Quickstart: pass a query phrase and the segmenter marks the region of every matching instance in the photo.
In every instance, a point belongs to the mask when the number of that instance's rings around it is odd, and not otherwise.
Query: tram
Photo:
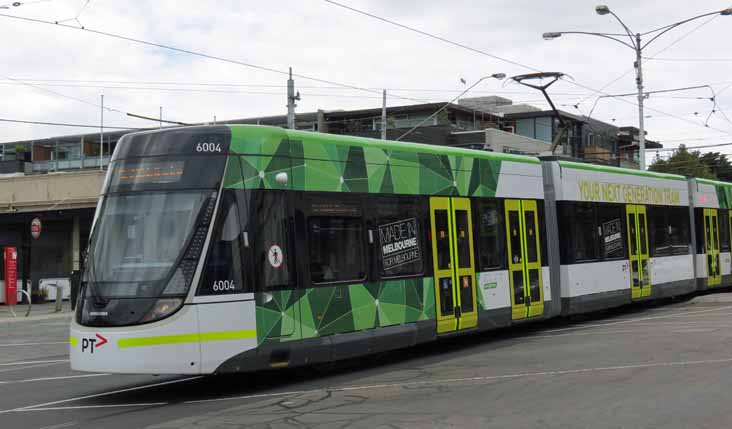
[[[126,134],[116,146],[94,219],[76,313],[70,329],[70,357],[73,370],[121,373],[184,374],[232,373],[313,364],[401,348],[452,336],[693,292],[732,284],[729,207],[732,185],[672,175],[442,146],[398,142],[244,125],[175,128]]]

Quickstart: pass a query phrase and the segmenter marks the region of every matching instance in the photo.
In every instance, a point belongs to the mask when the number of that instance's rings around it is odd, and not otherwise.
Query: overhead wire
[[[289,76],[290,72],[286,70],[280,70],[275,68],[237,60],[211,54],[140,39],[86,27],[78,27],[55,21],[4,14],[0,13],[0,17],[53,26],[59,26],[65,28],[94,34],[106,37],[158,48],[191,55],[208,59],[260,70],[282,75]],[[349,88],[356,90],[373,93],[382,94],[382,90],[375,90],[365,87],[319,78],[298,73],[292,73],[292,76],[302,79]],[[391,95],[395,98],[425,103],[425,100],[410,97]]]
[[[323,0],[325,2],[354,12],[425,36],[434,39],[474,52],[536,72],[540,70],[528,65],[524,64],[492,54],[446,38],[421,30],[400,23],[332,0]],[[651,107],[647,107],[648,110],[686,122],[696,126],[704,126],[704,125]],[[599,90],[595,89],[572,80],[562,79],[566,82],[584,89],[596,94],[611,95]],[[697,26],[685,35],[675,40],[670,46],[672,46],[702,26],[707,24],[711,19],[705,21],[702,25]],[[622,102],[638,106],[638,104],[621,98],[617,98]],[[707,126],[707,127],[732,136],[732,133]],[[656,53],[657,54],[666,50],[664,49]]]
[[[71,127],[86,128],[100,128],[100,125],[77,124],[73,123],[48,122],[44,121],[19,120],[17,119],[0,118],[0,122],[12,123],[27,124],[41,125],[56,126]],[[135,127],[129,127],[113,126],[104,124],[104,129],[112,129],[129,130],[140,129]]]

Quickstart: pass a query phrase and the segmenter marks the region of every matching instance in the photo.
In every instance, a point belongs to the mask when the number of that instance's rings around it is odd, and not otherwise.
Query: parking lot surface
[[[560,320],[451,339],[396,352],[323,366],[231,376],[196,377],[89,374],[70,371],[68,360],[68,314],[0,324],[0,428],[57,428],[90,427],[121,428],[352,427],[596,427],[732,427],[728,398],[732,369],[732,293],[716,293],[687,300],[632,306],[587,317]]]

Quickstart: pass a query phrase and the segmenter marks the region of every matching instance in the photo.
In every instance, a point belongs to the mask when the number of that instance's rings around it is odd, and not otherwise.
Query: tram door
[[[703,213],[704,217],[705,243],[707,266],[707,272],[708,276],[707,283],[708,286],[715,286],[721,284],[720,258],[719,232],[718,223],[718,213],[717,209],[704,209]]]
[[[649,267],[649,253],[646,208],[644,205],[627,205],[626,208],[628,235],[628,244],[630,264],[631,284],[632,299],[636,299],[651,296],[651,283]]]
[[[437,334],[471,328],[477,326],[477,303],[476,294],[471,211],[469,198],[430,197],[431,230],[437,317]]]
[[[508,248],[509,279],[512,293],[512,320],[521,319],[542,315],[544,311],[544,303],[541,258],[541,245],[539,233],[537,202],[533,200],[505,200],[506,229]]]

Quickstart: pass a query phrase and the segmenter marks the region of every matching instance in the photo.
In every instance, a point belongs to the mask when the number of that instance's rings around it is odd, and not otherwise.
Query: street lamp
[[[605,5],[599,5],[594,9],[598,15],[612,15],[621,25],[626,33],[608,33],[573,31],[559,32],[547,32],[542,35],[543,39],[548,40],[556,39],[566,34],[581,34],[595,36],[613,40],[635,51],[636,57],[634,67],[636,70],[636,80],[639,114],[639,162],[641,170],[645,170],[645,152],[644,107],[643,79],[642,70],[642,51],[651,43],[667,32],[681,25],[697,19],[713,15],[717,15],[728,16],[732,15],[732,8],[728,8],[712,12],[699,15],[642,33],[633,33],[621,19]],[[652,35],[650,39],[643,44],[642,37]],[[630,42],[624,41],[626,36]]]
[[[426,118],[421,121],[416,125],[395,139],[395,141],[399,141],[406,136],[436,116],[442,111],[446,109],[448,106],[461,97],[484,80],[490,78],[498,79],[500,80],[506,77],[506,73],[496,73],[482,77],[469,87],[457,96],[448,102],[442,107]]]

